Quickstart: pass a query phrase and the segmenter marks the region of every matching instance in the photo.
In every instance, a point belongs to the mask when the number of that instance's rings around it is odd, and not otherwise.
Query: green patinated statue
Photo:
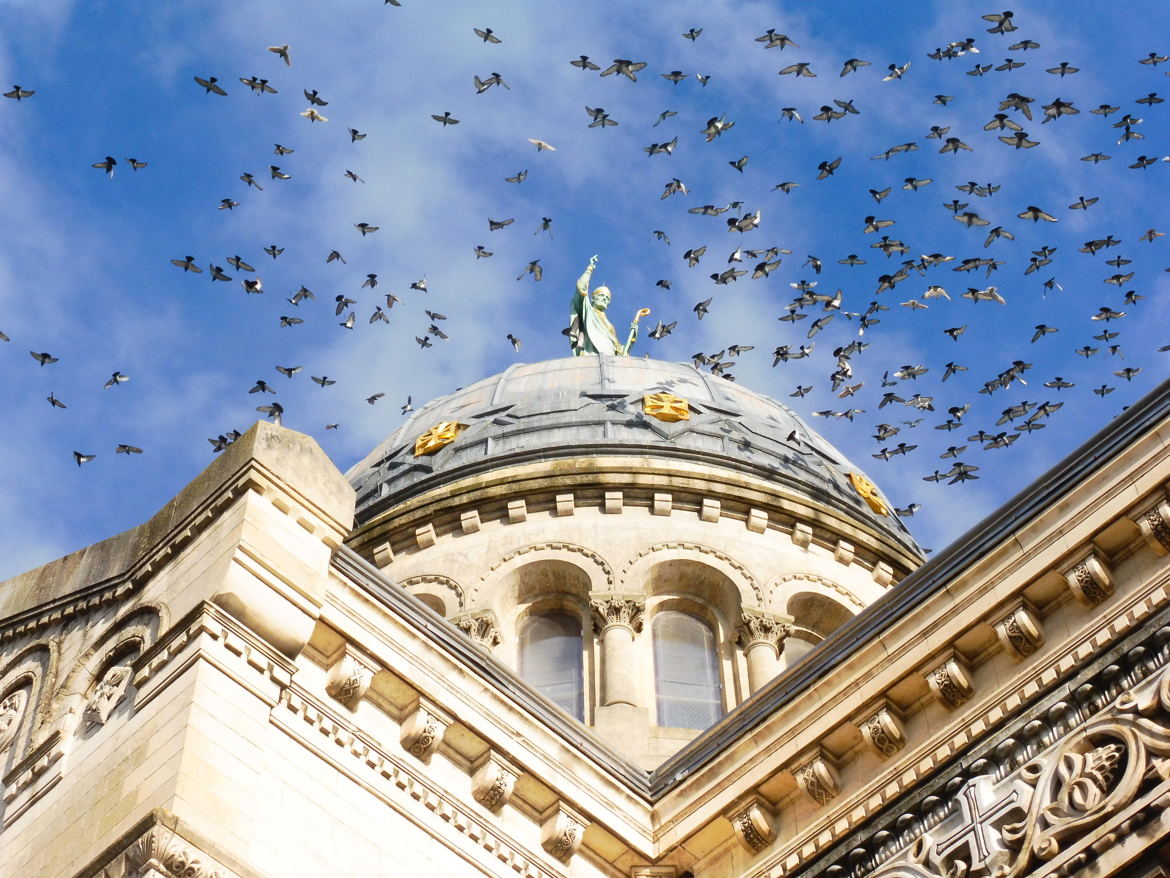
[[[621,356],[627,356],[637,337],[638,321],[651,312],[644,307],[636,313],[631,324],[628,337],[623,345],[619,340],[615,330],[605,313],[611,301],[611,293],[608,287],[602,285],[589,292],[589,285],[598,257],[593,255],[576,285],[576,292],[572,299],[569,332],[571,347],[574,356],[603,354]]]

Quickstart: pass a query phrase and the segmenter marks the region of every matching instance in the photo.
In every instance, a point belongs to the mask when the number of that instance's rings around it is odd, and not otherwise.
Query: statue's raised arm
[[[590,294],[589,287],[598,257],[594,254],[576,284],[576,291],[571,303],[570,322],[568,333],[574,356],[604,354],[625,356],[636,339],[638,320],[650,312],[642,308],[634,317],[627,340],[623,345],[606,314],[612,297],[609,288],[603,285],[596,287]]]

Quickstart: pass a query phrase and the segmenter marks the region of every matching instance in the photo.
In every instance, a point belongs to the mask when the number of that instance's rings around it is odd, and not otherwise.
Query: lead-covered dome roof
[[[506,466],[602,455],[647,456],[676,460],[681,471],[688,461],[746,472],[864,520],[918,555],[917,546],[895,515],[875,513],[852,485],[848,474],[862,472],[781,402],[685,364],[630,357],[582,356],[518,365],[426,404],[346,475],[358,493],[357,521],[365,521],[401,501],[454,481]],[[671,422],[661,420],[642,411],[645,395],[665,392],[687,400],[690,419]],[[456,439],[432,454],[415,456],[417,438],[438,425],[449,422],[461,425]]]

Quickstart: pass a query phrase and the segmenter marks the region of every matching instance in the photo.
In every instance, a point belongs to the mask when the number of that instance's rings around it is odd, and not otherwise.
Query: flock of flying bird
[[[782,246],[736,247],[709,278],[720,291],[744,277],[766,281],[787,260],[800,266],[778,320],[798,339],[777,345],[771,353],[773,367],[814,357],[818,336],[834,321],[848,326],[849,341],[833,345],[826,385],[840,403],[811,413],[816,417],[854,421],[868,409],[853,406],[865,391],[881,421],[874,426],[875,459],[885,461],[915,452],[920,446],[907,435],[925,421],[952,440],[922,478],[951,485],[979,478],[971,452],[1006,448],[1039,429],[1065,404],[1058,396],[1076,385],[1059,376],[1035,377],[1030,356],[1003,363],[896,364],[863,373],[860,362],[886,312],[897,308],[913,314],[955,299],[1004,306],[1019,282],[998,279],[1004,266],[1039,286],[1038,294],[1060,296],[1065,289],[1052,272],[1058,247],[1043,245],[1027,254],[1026,265],[999,257],[1023,227],[1061,222],[1069,214],[1086,213],[1103,197],[1082,195],[1067,205],[1019,205],[1011,211],[1018,223],[998,224],[982,205],[1001,204],[1008,195],[997,183],[966,181],[954,186],[912,174],[868,192],[874,211],[859,222],[859,238],[874,254],[800,258]],[[1040,148],[1042,127],[1081,114],[1098,118],[1101,149],[1082,156],[1085,164],[1121,163],[1136,172],[1156,173],[1170,157],[1139,151],[1146,138],[1143,117],[1164,101],[1154,92],[1091,107],[1061,96],[1047,101],[1004,89],[988,102],[986,130],[1011,152]],[[771,51],[785,59],[777,73],[796,83],[822,76],[874,76],[892,84],[916,75],[924,63],[975,64],[961,75],[1004,81],[1043,49],[1039,42],[1015,37],[1027,24],[1007,10],[981,15],[987,36],[963,38],[925,53],[926,58],[880,63],[853,57],[842,60],[839,69],[823,70],[806,61],[786,62],[800,47],[799,39],[769,28],[741,51]],[[1148,227],[1120,239],[1110,234],[1087,239],[1079,249],[1107,265],[1100,278],[1113,293],[1086,318],[1095,331],[1075,353],[1087,359],[1100,355],[1102,383],[1092,391],[1104,399],[1119,380],[1132,381],[1144,367],[1123,362],[1119,328],[1150,293],[1138,291],[1129,258],[1118,247],[1163,246],[1164,232]],[[886,214],[885,202],[896,188],[907,193],[947,193],[937,223],[953,222],[977,233],[974,256],[938,252],[922,254],[892,231],[899,221]],[[855,155],[829,155],[802,178],[777,182],[771,189],[776,206],[748,208],[742,200],[688,207],[687,214],[720,219],[727,233],[757,237],[767,214],[783,211],[783,200],[801,188],[833,178]],[[942,383],[970,369],[982,370],[980,395],[1040,385],[1042,400],[1012,400],[994,421],[977,428],[966,421],[973,401],[944,402],[918,389],[917,380],[929,372]],[[333,316],[343,330],[390,321],[390,312],[402,300],[380,284],[379,273],[367,272],[358,289],[333,295]],[[179,253],[169,259],[178,271],[241,287],[246,295],[266,292],[257,267],[239,254],[209,259]],[[990,147],[946,125],[929,125],[916,137],[865,157],[885,170],[896,157],[927,150],[955,157]],[[583,54],[563,61],[585,74],[641,82],[655,75],[675,87],[691,78],[704,90],[713,77],[676,70],[648,71],[646,62],[618,58],[603,64]],[[843,124],[866,111],[857,98],[831,100],[814,113],[797,106],[780,107],[777,125]],[[657,171],[680,147],[680,136],[710,144],[734,132],[736,121],[715,114],[700,129],[642,146]],[[293,147],[275,143],[265,173],[240,173],[244,193],[294,184]],[[287,45],[269,46],[276,72],[237,77],[240,86],[259,96],[281,93],[295,52]],[[884,267],[865,294],[818,285],[838,265],[851,271],[879,257]],[[737,344],[692,355],[695,365],[731,381],[736,363],[755,346]],[[216,100],[240,90],[230,78],[195,74],[191,100]],[[429,308],[414,340],[422,350],[449,339],[445,314]],[[264,400],[255,410],[278,421],[284,411],[274,385],[258,378],[246,392]],[[318,296],[303,284],[289,295],[279,328],[304,324],[301,307]],[[314,89],[305,89],[302,115],[309,125],[329,124],[329,101]],[[113,179],[117,170],[149,172],[147,160],[104,156],[91,166]],[[1064,60],[1043,68],[1062,91],[1071,87],[1080,68]],[[586,105],[584,127],[604,131],[620,124],[608,110]],[[474,95],[513,88],[498,71],[472,78]],[[663,186],[659,199],[686,198],[692,187],[672,175]],[[508,37],[485,26],[468,35],[491,51]],[[1159,75],[1168,55],[1151,52],[1129,60]],[[685,249],[680,258],[688,270],[698,267],[710,248],[705,244]],[[16,84],[2,96],[16,103],[36,100],[37,90]],[[517,278],[540,282],[545,272],[539,257],[524,265]],[[647,335],[662,342],[679,324],[659,320]],[[217,453],[241,434],[231,429],[208,439]],[[1062,327],[1036,324],[1030,343],[1041,344]],[[463,121],[445,109],[430,118],[445,130]],[[515,217],[488,217],[488,235],[508,229]],[[361,219],[352,226],[362,238],[378,233],[381,227]],[[692,306],[700,322],[715,305],[714,294]],[[541,216],[533,234],[553,237],[553,217]],[[537,153],[556,153],[554,144],[533,136],[527,139]],[[678,111],[666,109],[646,127],[670,126]],[[751,159],[746,154],[725,163],[742,176]],[[58,361],[50,352],[29,350],[42,368]],[[217,209],[233,211],[245,195],[222,197]],[[275,371],[292,380],[304,367],[278,364]],[[693,27],[680,35],[693,45],[702,39],[703,27]],[[957,324],[942,331],[957,343],[969,324]],[[114,391],[130,377],[115,371],[104,387]],[[1000,48],[1015,54],[998,63],[982,62]],[[525,184],[528,169],[502,178],[507,184]],[[367,291],[379,300],[358,314],[359,299]],[[801,400],[815,388],[798,383],[789,396]],[[116,454],[142,454],[140,446],[118,443]],[[94,459],[93,451],[73,451],[78,467]],[[275,262],[285,249],[271,242],[263,252]],[[323,374],[308,376],[323,389],[337,382]],[[956,98],[939,92],[932,103],[944,109]],[[475,260],[492,258],[493,251],[476,242]],[[665,229],[650,232],[653,242],[672,244]],[[336,248],[324,256],[326,263],[348,263]],[[356,127],[347,127],[351,144],[368,137]],[[428,292],[425,276],[408,285],[413,292]],[[912,502],[896,512],[910,517],[920,506]],[[352,184],[365,181],[348,167],[343,174]],[[505,340],[519,352],[521,340],[509,331]],[[662,277],[656,287],[669,294],[673,281]],[[67,405],[51,393],[48,404],[61,409]],[[386,395],[378,392],[365,399],[372,406]],[[404,414],[412,409],[410,396],[400,408]]]

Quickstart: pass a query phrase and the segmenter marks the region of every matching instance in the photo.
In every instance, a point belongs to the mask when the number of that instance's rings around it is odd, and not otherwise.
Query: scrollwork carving
[[[501,642],[501,635],[497,625],[494,613],[490,609],[466,614],[453,618],[452,622],[465,634],[478,645],[489,651]]]

